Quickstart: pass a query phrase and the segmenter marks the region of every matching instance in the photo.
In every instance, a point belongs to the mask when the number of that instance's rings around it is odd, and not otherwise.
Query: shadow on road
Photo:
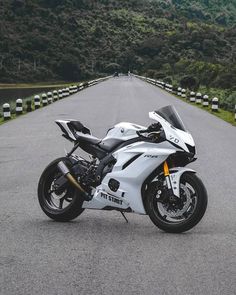
[[[172,234],[161,231],[156,226],[152,224],[148,217],[135,216],[132,218],[126,215],[128,217],[129,223],[125,222],[122,217],[115,216],[114,219],[106,219],[105,216],[95,216],[91,218],[86,217],[77,219],[73,221],[62,223],[64,222],[58,222],[51,220],[46,219],[44,220],[40,219],[30,220],[28,224],[23,224],[30,230],[35,230],[37,227],[42,232],[44,229],[47,232],[52,232],[55,234],[61,234],[65,236],[87,234],[101,235],[106,236],[108,232],[109,237],[115,238],[121,236],[125,239],[131,235],[138,237],[147,239],[151,238],[158,239],[165,237],[176,236],[186,237],[196,235],[196,231],[196,230],[180,234]],[[203,233],[202,228],[197,232],[199,234]]]

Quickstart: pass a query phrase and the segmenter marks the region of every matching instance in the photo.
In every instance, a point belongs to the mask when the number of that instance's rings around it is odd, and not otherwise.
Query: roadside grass
[[[199,92],[203,93],[207,93],[209,97],[213,97],[215,96],[219,98],[219,102],[222,106],[223,102],[225,107],[229,107],[230,111],[223,109],[222,107],[217,110],[219,111],[212,111],[210,101],[209,102],[209,107],[205,107],[201,104],[197,104],[189,101],[187,96],[191,93],[188,89],[186,93],[187,98],[181,98],[183,97],[176,95],[178,94],[170,93],[173,95],[177,98],[185,102],[186,103],[193,105],[227,122],[234,126],[236,126],[234,107],[236,105],[236,101],[235,92],[231,93],[233,91],[229,90],[225,90],[212,88],[209,89],[205,87],[200,87]],[[147,78],[141,77],[141,80],[145,80],[148,84]],[[175,86],[178,87],[178,85],[177,81],[174,81]],[[162,90],[167,92],[164,88]]]
[[[11,106],[11,110],[14,110],[12,111],[11,112],[11,118],[7,120],[4,120],[3,116],[0,112],[0,125],[1,125],[8,122],[12,120],[20,117],[27,114],[32,112],[36,110],[33,105],[32,103],[32,110],[31,112],[27,112],[26,109],[26,105],[27,104],[23,105],[23,110],[22,114],[16,115],[15,110],[12,109],[12,104],[10,104]],[[39,109],[43,108],[42,104]],[[27,100],[30,98],[26,99]]]
[[[1,116],[0,119],[0,125],[1,125],[6,122],[4,120]]]
[[[44,88],[52,88],[51,92],[52,90],[58,90],[62,88],[68,87],[72,85],[77,85],[83,83],[87,83],[88,81],[89,80],[84,80],[84,81],[59,84],[46,83],[42,83],[38,84],[39,83],[27,84],[0,84],[0,89],[9,89],[24,88],[42,88],[42,91],[30,96],[22,98],[23,108],[23,113],[19,115],[16,115],[15,110],[16,106],[16,102],[15,100],[11,100],[6,103],[10,103],[11,115],[11,119],[7,120],[4,120],[3,115],[3,111],[1,107],[0,109],[0,125],[1,125],[19,117],[28,113],[30,112],[26,112],[26,101],[31,100],[32,111],[34,111],[35,110],[33,100],[34,102],[34,96],[37,95],[41,96],[46,91],[43,91]],[[42,104],[39,108],[43,108]]]
[[[12,114],[11,115],[11,119],[7,120],[4,120],[4,119],[0,113],[0,125],[1,125],[10,121],[27,113],[25,112],[20,115]]]
[[[34,97],[35,95],[39,95],[41,97],[42,94],[46,92],[41,92],[24,98],[22,98],[23,112],[26,113],[26,101],[31,100],[32,102],[32,111],[34,111],[35,110],[33,104]],[[9,103],[11,111],[12,117],[11,115],[12,120],[14,118],[16,118],[20,116],[18,115],[14,117],[12,116],[15,115],[16,102],[15,100],[11,100],[6,103]],[[8,122],[8,120],[4,121],[3,118],[3,111],[1,107],[0,112],[0,124],[1,122],[1,118],[3,122],[2,123]],[[52,90],[58,90],[61,88],[59,87],[56,88]]]
[[[205,111],[206,111],[211,114],[216,116],[221,119],[229,123],[234,126],[236,126],[236,122],[234,118],[234,116],[235,116],[233,112],[228,111],[221,109],[220,109],[217,111],[213,111],[211,110],[211,106],[209,103],[209,107],[205,107],[200,104],[198,104],[191,102],[185,98],[180,97],[176,95],[174,96],[176,97],[187,103],[195,106]]]
[[[16,102],[15,100],[11,100],[6,103],[8,103],[10,104],[11,114],[11,119],[7,120],[4,120],[3,115],[3,111],[1,107],[0,111],[0,125],[1,125],[19,117],[28,113],[30,112],[26,112],[26,102],[29,100],[31,100],[32,104],[31,102],[32,111],[35,111],[34,104],[34,97],[35,95],[39,95],[41,97],[42,94],[46,92],[43,91],[38,93],[37,93],[33,95],[23,98],[22,99],[23,113],[19,115],[16,115],[15,110],[16,106]],[[62,85],[61,86],[57,86],[53,89],[51,90],[57,90],[61,89]],[[41,108],[43,108],[42,104],[40,107]],[[64,87],[66,86],[64,83]],[[72,85],[70,84],[69,84],[67,85]],[[40,86],[39,88],[41,88]],[[48,89],[48,86],[47,87]],[[43,87],[42,88],[43,90]]]
[[[58,90],[62,88],[70,86],[74,84],[84,83],[88,81],[83,81],[74,83],[54,84],[50,83],[38,84],[37,83],[31,84],[0,84],[0,89],[8,89],[27,88],[42,88],[42,90],[42,92],[34,93],[36,94],[26,97],[22,98],[23,108],[23,114],[19,115],[16,115],[15,112],[16,105],[16,101],[12,99],[6,102],[10,104],[11,114],[11,119],[9,120],[4,120],[3,115],[3,111],[1,107],[0,110],[0,125],[4,124],[13,119],[17,118],[22,115],[27,114],[26,109],[26,101],[31,100],[32,102],[32,111],[35,111],[33,103],[34,97],[36,95],[42,96],[41,95],[46,92],[44,91],[43,90],[45,88],[52,88],[52,92],[54,90]],[[41,107],[39,108],[42,108],[42,104]]]

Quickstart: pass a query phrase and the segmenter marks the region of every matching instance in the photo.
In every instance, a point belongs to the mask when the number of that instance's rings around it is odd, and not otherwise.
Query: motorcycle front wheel
[[[70,184],[66,183],[63,188],[57,189],[55,185],[55,181],[62,175],[57,166],[60,161],[64,161],[69,167],[70,163],[67,158],[59,158],[50,163],[45,169],[42,174],[39,181],[38,188],[38,197],[39,203],[42,209],[47,216],[54,220],[63,222],[72,220],[80,215],[84,210],[82,207],[83,199],[80,195],[79,191]]]
[[[194,227],[202,218],[206,210],[208,197],[207,196],[207,192],[201,180],[193,173],[185,172],[180,179],[180,197],[177,203],[174,204],[169,202],[167,197],[165,200],[161,199],[157,192],[159,189],[157,182],[152,182],[148,191],[146,201],[145,203],[146,211],[150,218],[153,223],[159,228],[164,231],[172,233],[179,233],[187,231]]]

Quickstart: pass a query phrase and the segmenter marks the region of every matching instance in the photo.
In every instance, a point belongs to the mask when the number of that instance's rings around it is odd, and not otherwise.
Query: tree
[[[215,50],[215,46],[216,46],[214,41],[207,39],[206,38],[203,42],[202,49],[203,47],[203,51],[206,55],[210,55],[209,56],[214,54]]]
[[[73,56],[64,56],[57,66],[57,73],[64,79],[68,81],[77,81],[79,80],[81,75],[81,71],[78,63],[74,58]]]
[[[198,89],[199,85],[199,82],[197,78],[193,76],[185,76],[180,80],[180,84],[182,88],[187,88],[191,90],[195,90]]]
[[[105,71],[108,73],[114,73],[115,71],[119,71],[120,69],[120,65],[116,63],[112,63],[108,64],[105,68]]]

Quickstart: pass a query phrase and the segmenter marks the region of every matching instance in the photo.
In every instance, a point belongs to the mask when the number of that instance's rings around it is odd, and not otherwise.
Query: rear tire
[[[169,210],[169,204],[164,204],[158,202],[157,193],[158,188],[156,182],[151,183],[147,194],[147,198],[145,204],[146,211],[150,218],[153,223],[159,228],[164,231],[172,233],[179,233],[184,232],[189,230],[199,223],[203,216],[206,210],[208,197],[207,196],[207,192],[201,180],[193,173],[189,172],[185,172],[180,179],[180,197],[184,199],[182,211],[181,210],[174,212],[174,210]],[[186,205],[186,212],[183,212],[185,207]],[[188,198],[185,196],[188,195]]]
[[[53,190],[53,184],[56,179],[62,175],[61,171],[57,168],[57,164],[61,161],[63,161],[69,166],[71,165],[69,159],[65,158],[59,158],[50,163],[45,169],[42,174],[39,181],[38,188],[38,197],[39,203],[42,209],[47,216],[57,221],[64,222],[72,220],[79,216],[84,210],[82,207],[83,201],[84,201],[80,194],[81,193],[68,182],[63,189],[59,191]]]

